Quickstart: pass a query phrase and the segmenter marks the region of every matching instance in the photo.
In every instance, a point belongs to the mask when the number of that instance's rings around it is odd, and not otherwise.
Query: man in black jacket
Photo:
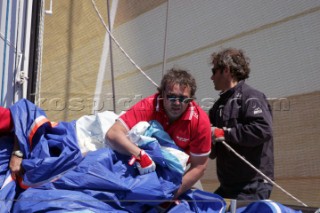
[[[272,113],[266,97],[263,93],[251,87],[245,83],[245,79],[249,78],[250,69],[249,66],[249,59],[241,49],[228,48],[212,54],[212,80],[216,90],[221,91],[220,97],[209,111],[210,120],[212,125],[212,142],[213,144],[210,156],[211,159],[216,159],[217,171],[218,178],[220,182],[220,187],[214,192],[225,198],[244,200],[250,200],[269,199],[272,189],[272,184],[227,148],[221,141],[225,141],[233,149],[263,173],[271,179],[274,179],[273,133],[272,130]]]

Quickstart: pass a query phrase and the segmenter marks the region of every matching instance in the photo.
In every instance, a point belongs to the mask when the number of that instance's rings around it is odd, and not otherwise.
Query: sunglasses
[[[224,67],[218,66],[211,69],[213,75],[215,75],[218,69],[219,70],[220,70]]]
[[[168,94],[166,96],[167,100],[168,100],[173,103],[177,101],[178,99],[179,103],[186,103],[186,104],[191,102],[193,99],[194,98],[190,98],[186,96],[181,95],[181,96],[174,95]]]

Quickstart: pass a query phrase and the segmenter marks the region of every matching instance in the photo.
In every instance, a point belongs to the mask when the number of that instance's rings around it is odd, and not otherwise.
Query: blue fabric
[[[23,178],[24,183],[33,187],[20,194],[18,201],[14,203],[14,212],[45,211],[64,211],[90,209],[97,211],[110,209],[131,212],[138,212],[152,208],[165,200],[171,200],[175,191],[179,188],[183,174],[171,169],[166,163],[171,159],[164,160],[158,139],[150,138],[139,145],[143,149],[151,156],[157,165],[156,172],[143,175],[139,175],[138,170],[133,166],[127,165],[130,157],[119,154],[108,147],[89,153],[83,159],[77,144],[75,122],[61,122],[56,126],[52,127],[50,123],[46,123],[39,128],[33,138],[31,146],[29,138],[30,129],[35,120],[42,116],[46,117],[44,112],[27,100],[23,99],[10,108],[14,122],[15,133],[25,157],[22,164],[25,170],[25,174]],[[69,202],[65,201],[67,197],[78,199],[83,197],[91,199]],[[63,206],[50,201],[58,200]],[[175,143],[171,142],[172,148]],[[98,203],[96,209],[94,204]]]
[[[148,123],[150,123],[150,127],[148,128],[144,134],[146,136],[152,137],[158,140],[160,145],[177,149],[181,151],[183,151],[178,147],[176,145],[167,132],[164,131],[162,126],[158,121],[154,120],[153,120]]]
[[[35,120],[41,116],[47,117],[46,116],[43,110],[37,107],[32,103],[25,99],[23,99],[14,104],[10,109],[14,125],[14,130],[19,142],[20,148],[26,158],[23,160],[22,165],[25,170],[23,181],[24,184],[30,186],[35,186],[59,177],[65,172],[79,164],[82,159],[81,153],[77,143],[77,138],[75,132],[75,122],[60,122],[56,127],[51,127],[50,123],[46,123],[40,127],[34,136],[32,142],[32,147],[28,137],[31,127]]]
[[[173,207],[168,213],[178,213],[182,211],[185,212],[208,213],[214,213],[225,212],[226,208],[226,203],[223,198],[216,194],[211,193],[200,190],[190,190],[180,197],[182,201],[181,203]]]
[[[168,133],[163,130],[163,128],[160,123],[155,120],[149,121],[150,125],[150,126],[146,131],[144,135],[150,137],[157,139],[157,140],[161,146],[167,147],[174,148],[180,151],[182,151],[174,142],[170,137]],[[168,166],[172,170],[176,171],[181,174],[185,173],[184,172],[184,167],[180,164],[179,160],[176,156],[169,152],[163,149],[161,149],[162,159],[165,161],[160,163],[163,166]]]
[[[16,194],[17,186],[15,181],[10,181],[10,182],[0,189],[0,213],[5,213],[10,212],[13,205]],[[6,176],[5,176],[6,178],[11,175],[9,171],[8,171]]]
[[[50,190],[46,190],[30,188],[22,193],[18,200],[16,201],[12,212],[16,213],[25,212],[53,212],[57,213],[74,212],[126,212],[128,211],[116,210],[108,204],[80,191],[64,190],[56,190],[58,189]]]
[[[104,148],[93,152],[89,152],[83,161],[74,169],[67,172],[59,179],[51,183],[45,184],[37,188],[42,190],[36,192],[40,197],[48,199],[51,194],[47,194],[47,190],[70,190],[83,193],[97,200],[104,202],[116,210],[125,210],[129,212],[138,212],[146,210],[163,202],[163,200],[169,200],[173,198],[173,193],[180,185],[172,182],[178,178],[166,168],[158,168],[156,172],[151,173],[144,175],[139,175],[137,169],[127,164],[129,157],[119,154],[108,148]],[[33,203],[34,210],[37,206],[40,210],[46,202],[39,203],[39,200],[29,200],[29,203]],[[73,203],[65,203],[66,211]],[[23,205],[19,205],[19,211],[25,210]],[[23,200],[25,192],[19,199]]]
[[[302,213],[302,211],[297,211],[281,204],[280,203],[269,200],[260,200],[262,201],[257,201],[249,204],[248,206],[237,209],[236,213],[257,213],[255,212],[264,213],[280,213],[278,212],[285,213]]]
[[[2,186],[4,181],[6,177],[7,172],[9,169],[9,167],[8,166],[12,151],[13,147],[13,135],[9,135],[11,136],[4,136],[0,137],[0,186]]]
[[[168,213],[192,213],[196,212],[195,210],[191,210],[191,207],[187,201],[183,200],[182,200],[180,204],[176,205],[169,210]]]
[[[10,175],[9,166],[8,168],[10,158],[11,156],[13,145],[13,137],[12,135],[10,136],[6,136],[0,137],[0,187],[1,185],[0,194],[0,213],[5,213],[10,211],[12,207],[16,193],[16,182],[12,181],[7,184],[4,186],[5,179],[6,180]]]
[[[122,155],[109,148],[103,148],[93,152],[89,152],[84,158],[81,154],[77,142],[75,122],[61,122],[53,128],[49,122],[41,126],[35,134],[30,144],[29,137],[30,128],[36,119],[42,116],[46,117],[45,112],[27,100],[22,99],[10,108],[14,124],[14,131],[18,139],[20,148],[25,156],[22,163],[26,173],[23,178],[24,183],[32,187],[24,191],[13,181],[4,182],[10,175],[8,164],[12,153],[13,135],[0,138],[0,212],[123,212],[156,212],[155,207],[159,204],[172,199],[175,192],[181,184],[183,172],[180,168],[176,157],[161,148],[168,147],[179,149],[164,131],[158,122],[152,121],[150,126],[147,130],[143,141],[139,146],[147,152],[157,164],[156,171],[145,175],[139,175],[137,168],[128,165],[129,156]],[[181,203],[171,208],[169,213],[192,212],[224,212],[226,207],[225,201],[219,195],[198,190],[192,191],[190,190],[179,198]],[[275,212],[268,203],[264,202],[253,203],[245,208],[239,209],[239,212]],[[276,204],[286,212],[296,212],[282,205]]]

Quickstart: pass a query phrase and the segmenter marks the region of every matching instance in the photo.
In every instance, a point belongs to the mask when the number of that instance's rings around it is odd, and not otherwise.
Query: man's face
[[[191,96],[191,88],[189,87],[182,86],[178,84],[173,84],[175,85],[168,86],[165,90],[162,95],[163,96],[163,100],[164,108],[168,117],[171,122],[177,120],[184,112],[187,108],[190,101],[192,100],[190,96]]]
[[[215,90],[220,91],[224,91],[226,88],[228,84],[228,80],[226,75],[225,74],[225,68],[222,67],[218,65],[214,62],[213,65],[214,65],[212,69],[211,70],[212,72],[211,79],[213,82]]]

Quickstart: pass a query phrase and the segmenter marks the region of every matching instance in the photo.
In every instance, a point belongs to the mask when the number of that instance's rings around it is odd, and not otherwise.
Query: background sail
[[[174,66],[189,69],[198,82],[197,101],[207,111],[218,97],[210,79],[210,54],[222,47],[234,47],[244,49],[251,60],[252,73],[247,82],[267,95],[272,106],[274,115],[275,167],[276,182],[288,191],[310,206],[320,206],[320,167],[318,167],[320,146],[319,140],[320,120],[320,77],[319,73],[320,63],[320,1],[268,1],[246,0],[233,1],[205,0],[201,1],[181,0],[134,0],[78,0],[76,1],[53,1],[52,15],[44,15],[42,68],[38,80],[38,89],[35,95],[37,105],[44,109],[51,120],[71,121],[84,115],[107,110],[113,110],[117,113],[126,110],[136,102],[156,91],[156,86],[145,77],[134,64],[132,64],[110,37],[95,8],[97,8],[104,22],[110,29],[121,46],[132,59],[158,85],[165,70]],[[218,184],[215,172],[215,161],[210,161],[209,168],[202,180],[205,191],[213,191]],[[270,199],[286,204],[299,205],[293,200],[275,187]],[[47,0],[45,7],[49,7]]]

